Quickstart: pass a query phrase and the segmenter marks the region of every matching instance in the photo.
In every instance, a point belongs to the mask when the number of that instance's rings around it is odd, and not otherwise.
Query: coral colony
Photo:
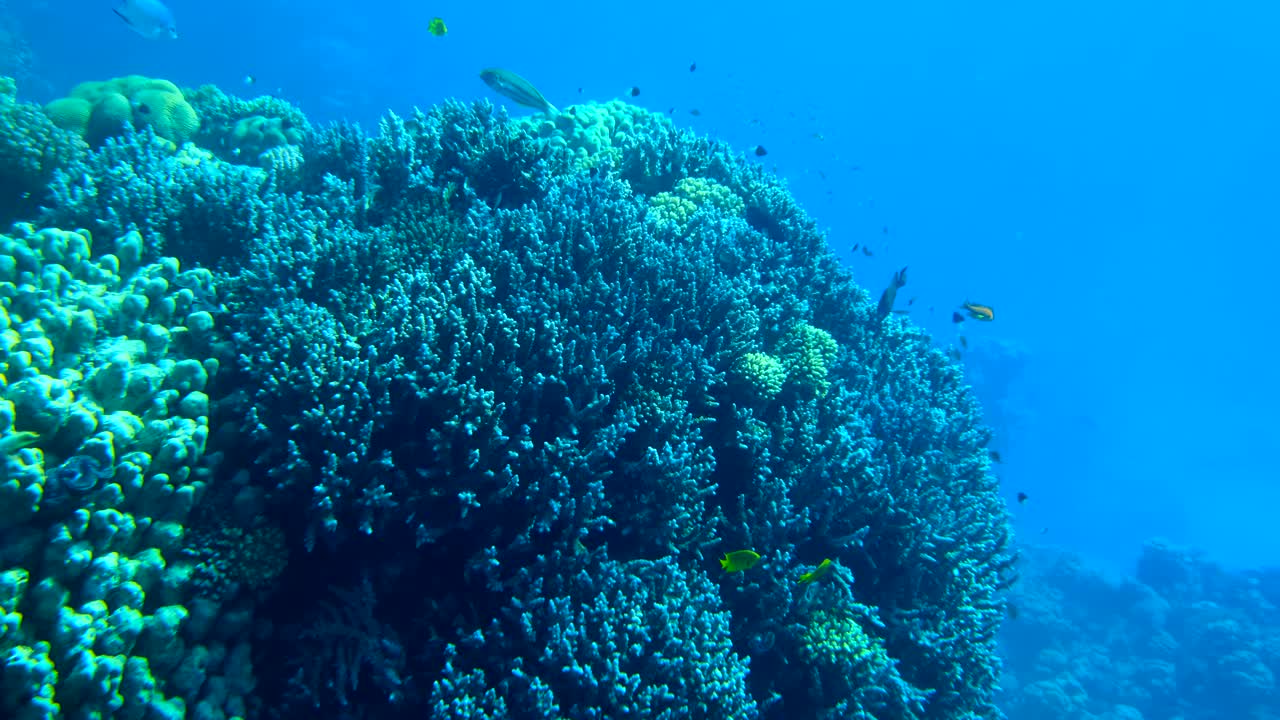
[[[12,81],[0,86],[0,339],[0,716],[17,720],[65,718],[880,718],[996,718],[997,637],[1013,572],[1008,518],[987,458],[988,432],[959,369],[899,314],[881,317],[780,182],[725,145],[676,128],[664,117],[619,101],[512,119],[488,103],[448,102],[404,118],[388,114],[373,135],[349,125],[315,127],[287,103],[133,77],[86,83],[44,108],[18,101]]]

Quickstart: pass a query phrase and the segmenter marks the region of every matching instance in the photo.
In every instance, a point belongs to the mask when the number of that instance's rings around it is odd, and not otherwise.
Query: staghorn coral
[[[272,223],[297,211],[295,202],[283,193],[269,191],[275,180],[266,170],[220,161],[206,151],[188,146],[176,150],[149,130],[129,131],[58,169],[49,185],[50,204],[43,209],[42,222],[88,228],[94,232],[116,236],[136,229],[146,238],[148,254],[177,253],[191,261],[215,267],[224,257],[233,262],[244,257],[243,239],[264,231]]]
[[[587,562],[575,573],[552,572],[544,561],[524,571],[520,582],[511,586],[517,595],[503,610],[500,620],[478,629],[446,651],[441,679],[433,684],[430,703],[436,718],[465,715],[470,707],[496,706],[495,696],[533,717],[564,718],[684,716],[692,712],[705,717],[757,718],[759,706],[746,689],[747,661],[732,650],[728,616],[721,607],[715,585],[701,573],[684,571],[672,561]],[[529,654],[529,647],[545,648],[541,653]]]
[[[405,122],[389,119],[367,155],[379,199],[361,223],[397,223],[419,202],[458,219],[461,242],[410,237],[409,251],[382,233],[349,227],[326,235],[305,230],[264,237],[252,256],[254,285],[238,288],[250,305],[280,308],[252,320],[247,386],[265,389],[252,403],[250,429],[265,444],[258,454],[283,494],[311,507],[311,533],[340,548],[355,533],[447,548],[456,533],[479,534],[518,559],[534,548],[608,541],[621,555],[692,551],[691,539],[725,535],[725,543],[768,547],[783,568],[799,543],[857,536],[862,542],[836,548],[857,571],[859,590],[883,613],[885,652],[897,662],[899,690],[903,710],[923,718],[987,712],[996,675],[991,642],[1001,616],[996,594],[1008,569],[1004,515],[981,456],[985,437],[953,368],[918,335],[902,329],[882,341],[866,295],[848,285],[813,230],[748,166],[729,172],[714,149],[690,173],[710,178],[744,201],[740,213],[708,204],[703,221],[679,235],[647,222],[649,202],[613,173],[548,174],[565,156],[543,156],[537,141],[486,108],[449,105]],[[785,576],[760,572],[726,604],[738,619],[734,635],[760,662],[781,662],[775,638],[789,634],[794,587]],[[769,409],[739,406],[729,394],[729,372],[748,347],[779,347],[799,391]],[[952,560],[937,567],[913,563],[934,535],[947,536]],[[756,698],[814,682],[807,676],[752,679]],[[308,443],[276,444],[274,427],[304,428]],[[349,247],[373,259],[364,271],[337,266]],[[811,687],[819,707],[842,707],[833,685]],[[953,491],[982,498],[975,510],[951,504]],[[880,385],[876,369],[893,366],[904,376]],[[494,588],[517,582],[498,570],[485,584]],[[299,237],[316,237],[303,254],[290,249]],[[841,335],[816,329],[807,318],[818,318]],[[458,685],[476,686],[479,676],[469,670]],[[921,646],[921,636],[955,639]],[[918,518],[900,527],[883,518]],[[457,629],[435,629],[457,643]],[[292,280],[324,276],[323,285]],[[462,156],[463,140],[480,146]],[[957,478],[953,487],[927,478]]]

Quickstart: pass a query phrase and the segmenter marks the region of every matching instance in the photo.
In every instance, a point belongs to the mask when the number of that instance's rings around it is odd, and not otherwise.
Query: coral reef
[[[1012,720],[1031,718],[1104,718],[1112,720],[1177,717],[1193,720],[1274,717],[1280,701],[1276,679],[1280,669],[1280,571],[1230,571],[1193,552],[1155,539],[1145,544],[1133,577],[1112,578],[1088,567],[1080,557],[1047,547],[1028,550],[1022,565],[1024,576],[1012,595],[1017,617],[1008,624],[1001,640],[1008,658],[1003,704]]]
[[[373,136],[346,125],[315,130],[283,108],[203,89],[186,94],[206,122],[190,144],[175,151],[153,127],[127,129],[53,172],[40,222],[123,239],[115,256],[123,269],[144,268],[145,285],[105,281],[104,295],[142,286],[146,301],[103,302],[113,313],[177,313],[141,324],[124,352],[108,319],[83,328],[79,345],[14,336],[20,369],[79,363],[89,391],[49,395],[67,405],[86,397],[161,426],[131,435],[143,448],[106,446],[101,419],[64,430],[57,414],[26,398],[10,429],[15,528],[59,527],[52,508],[33,506],[53,476],[69,511],[99,497],[113,463],[142,463],[138,492],[177,484],[192,501],[151,524],[149,546],[103,547],[128,560],[141,548],[161,590],[146,589],[137,647],[111,657],[120,692],[215,720],[261,706],[266,716],[538,718],[661,717],[997,717],[995,640],[1013,567],[1008,525],[984,448],[990,437],[958,369],[904,321],[883,321],[782,186],[726,146],[676,130],[666,118],[623,103],[569,108],[554,119],[511,120],[488,104],[449,103],[402,118],[389,114]],[[24,630],[2,677],[5,699],[73,695],[111,704],[112,693],[68,676],[64,638],[81,638],[119,605],[105,582],[70,600],[67,633]],[[54,296],[40,307],[73,303],[60,272],[25,268]],[[714,558],[747,547],[762,555],[749,571],[724,575]],[[63,242],[76,258],[92,256],[58,231],[29,230],[27,244]],[[0,572],[44,572],[26,553],[14,552]],[[174,445],[163,433],[193,428],[201,446]],[[826,557],[834,569],[812,584],[796,580]],[[192,272],[201,279],[188,300],[167,300]],[[245,145],[254,117],[281,119]],[[261,617],[265,641],[252,645],[246,627]],[[165,395],[137,406],[134,386]],[[34,602],[19,590],[4,608]]]

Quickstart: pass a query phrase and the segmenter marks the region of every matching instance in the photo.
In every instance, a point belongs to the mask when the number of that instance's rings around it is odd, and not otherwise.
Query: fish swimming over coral
[[[829,558],[825,558],[814,570],[802,574],[798,580],[798,584],[810,584],[821,579],[830,573],[835,568],[832,562]]]
[[[552,114],[557,112],[556,108],[542,96],[542,95],[530,82],[513,72],[498,68],[488,68],[481,71],[480,77],[490,88],[521,105]]]
[[[730,573],[743,571],[751,568],[760,560],[761,556],[757,553],[751,550],[739,550],[731,552],[725,554],[724,558],[720,560],[720,564],[725,571]]]
[[[178,35],[173,14],[165,4],[159,0],[122,0],[119,6],[113,10],[128,26],[141,36],[150,39],[168,38],[177,39]]]

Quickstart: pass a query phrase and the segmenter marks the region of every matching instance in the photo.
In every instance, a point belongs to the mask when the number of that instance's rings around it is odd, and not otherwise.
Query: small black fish
[[[994,449],[989,451],[990,456],[995,462],[1000,463],[1002,462],[1002,458],[1000,452]]]
[[[882,234],[888,234],[889,232],[889,230],[887,226],[884,226],[882,229]]]
[[[917,298],[918,297],[913,297],[908,300],[908,306],[909,306],[913,305]]]
[[[669,115],[674,113],[674,107],[670,107],[668,111],[668,113]]]
[[[700,116],[702,112],[698,109],[694,108],[689,111],[690,115],[695,116]]]
[[[641,91],[638,87],[632,86],[629,91],[630,96],[635,97],[639,95]]]
[[[960,323],[964,322],[965,318],[961,313],[957,312],[953,312],[952,319],[953,323]]]
[[[1030,497],[1024,492],[1017,492],[1017,500],[1019,504],[1024,504]]]
[[[851,247],[851,252],[855,253],[859,250],[860,244],[861,243],[856,243]]]
[[[959,336],[959,341],[962,349],[967,350],[968,348],[967,339],[963,336]]]
[[[862,249],[863,255],[870,257],[874,255],[874,254],[870,248],[865,245]]]
[[[578,87],[577,90],[578,94],[582,94],[583,93],[583,89],[582,87]]]
[[[948,351],[948,356],[955,361],[960,361],[962,357],[961,352],[957,348],[953,348]]]
[[[696,61],[695,63],[691,63],[689,67],[689,71],[692,72],[696,71],[697,67]]]
[[[767,150],[761,145],[757,145],[753,151],[756,156],[764,156],[768,154]]]
[[[1007,607],[1008,615],[1011,620],[1017,620],[1019,614],[1018,605],[1010,603]]]

